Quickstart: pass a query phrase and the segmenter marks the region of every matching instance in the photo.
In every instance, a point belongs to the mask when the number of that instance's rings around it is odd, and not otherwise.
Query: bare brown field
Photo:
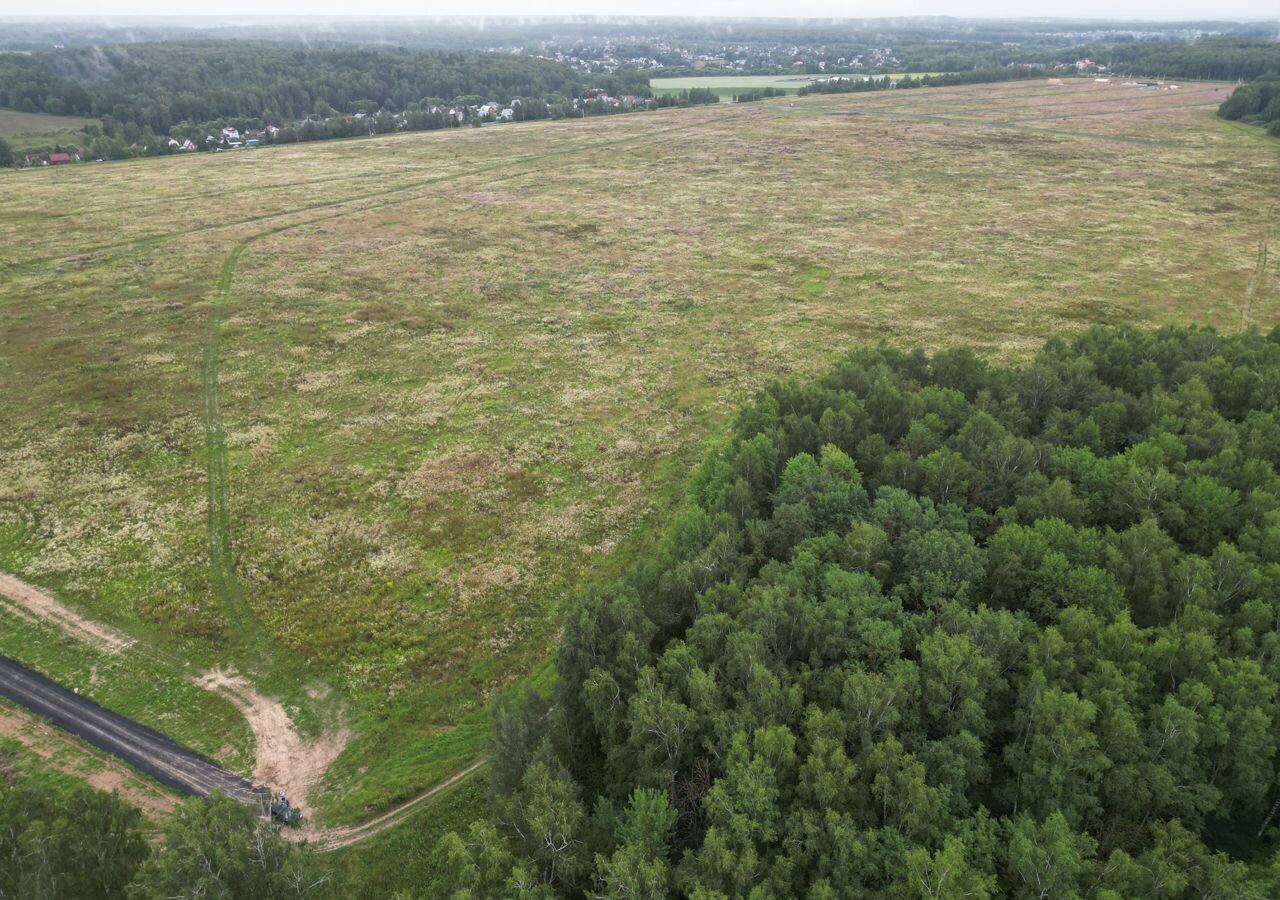
[[[1212,323],[1225,331],[1280,322],[1280,274],[1264,260],[1280,200],[1280,143],[1212,116],[1230,88],[1206,84],[1158,91],[1067,80],[825,96],[567,122],[529,124],[16,173],[0,179],[0,565],[195,666],[233,665],[284,704],[304,737],[317,736],[343,707],[353,735],[316,800],[330,822],[353,821],[410,796],[482,754],[485,704],[495,689],[538,669],[551,655],[564,602],[629,561],[676,502],[690,466],[740,403],[768,379],[817,372],[856,342],[973,343],[998,360],[1027,356],[1050,334],[1100,323]],[[0,650],[24,661],[31,649],[0,637]]]

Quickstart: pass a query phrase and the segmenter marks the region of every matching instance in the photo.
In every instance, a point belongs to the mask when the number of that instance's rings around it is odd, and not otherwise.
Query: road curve
[[[473,763],[422,793],[400,805],[366,822],[352,826],[343,826],[322,831],[313,838],[314,846],[321,851],[330,851],[342,848],[374,836],[397,824],[413,812],[417,805],[438,795],[466,778],[489,762],[486,756]]]
[[[256,804],[267,792],[200,755],[182,746],[163,734],[110,711],[5,657],[0,655],[0,695],[47,719],[59,728],[83,739],[92,745],[123,760],[163,784],[190,796],[205,796],[216,790],[245,803]]]

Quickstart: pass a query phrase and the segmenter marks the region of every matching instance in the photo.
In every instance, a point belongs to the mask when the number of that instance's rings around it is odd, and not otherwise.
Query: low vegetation
[[[0,109],[0,168],[12,165],[16,159],[14,154],[52,149],[63,144],[72,144],[85,141],[84,126],[97,124],[94,120],[68,116],[58,116],[21,112],[11,109]],[[9,155],[4,154],[3,147],[9,147]]]
[[[572,612],[557,659],[558,684],[546,699],[527,689],[495,707],[492,817],[447,840],[452,867],[432,896],[783,898],[944,897],[1275,897],[1280,889],[1280,633],[1280,331],[1224,337],[1208,329],[1098,329],[1070,341],[1054,339],[1025,366],[991,367],[963,347],[937,353],[857,350],[819,380],[776,383],[739,416],[728,444],[710,454],[691,484],[692,507],[676,519],[658,548],[613,586],[594,592]]]
[[[495,692],[544,667],[557,646],[566,599],[616,576],[648,548],[680,502],[687,474],[738,406],[770,379],[824,371],[842,346],[878,340],[936,348],[964,340],[992,360],[1026,359],[1047,335],[1102,322],[1149,326],[1200,320],[1227,330],[1277,324],[1277,273],[1261,252],[1273,223],[1280,162],[1265,135],[1214,118],[1227,85],[1162,92],[1087,82],[1040,81],[699,107],[640,115],[428,133],[7,174],[0,198],[0,421],[0,568],[53,591],[67,604],[126,631],[165,662],[130,651],[110,660],[6,614],[0,650],[245,772],[253,758],[251,737],[234,707],[191,682],[204,668],[234,668],[283,705],[306,736],[343,717],[353,736],[308,811],[324,824],[359,821],[433,785],[485,753],[488,705]]]

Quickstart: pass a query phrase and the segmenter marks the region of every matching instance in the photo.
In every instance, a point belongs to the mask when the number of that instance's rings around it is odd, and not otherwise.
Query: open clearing
[[[59,142],[70,142],[84,145],[87,141],[81,130],[88,124],[98,124],[97,120],[76,117],[24,112],[0,107],[0,137],[9,141],[15,150],[22,151],[38,147],[49,146]]]
[[[693,88],[705,88],[715,90],[722,99],[730,99],[735,94],[754,89],[771,88],[785,90],[789,93],[795,93],[799,88],[807,86],[819,79],[830,76],[803,74],[769,75],[721,75],[709,74],[702,76],[651,79],[650,86],[655,94],[669,94]],[[908,75],[905,74],[893,74],[885,76],[896,81]],[[926,73],[908,73],[914,78]],[[854,74],[846,77],[860,77]]]
[[[0,174],[0,565],[138,642],[114,656],[4,608],[0,650],[250,775],[253,737],[234,704],[195,685],[201,671],[235,669],[282,709],[304,742],[350,730],[350,740],[309,800],[324,825],[357,823],[442,781],[484,754],[484,707],[495,689],[541,668],[556,644],[559,610],[583,585],[608,578],[632,560],[675,504],[690,466],[742,401],[769,378],[820,371],[855,342],[976,343],[997,359],[1027,356],[1047,334],[1096,323],[1206,322],[1227,329],[1280,322],[1280,276],[1264,252],[1280,203],[1280,142],[1212,116],[1229,87],[1198,85],[1158,92],[1086,81],[1032,82],[849,95],[308,145]],[[143,647],[181,662],[152,667]]]

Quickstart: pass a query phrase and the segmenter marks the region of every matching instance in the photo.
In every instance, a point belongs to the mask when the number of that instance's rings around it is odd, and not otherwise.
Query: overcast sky
[[[62,0],[55,4],[33,6],[16,3],[6,12],[0,2],[0,16],[44,17],[75,15],[295,15],[359,16],[382,15],[619,15],[861,17],[944,15],[959,17],[1017,17],[1120,18],[1157,20],[1218,19],[1280,20],[1280,0],[1047,0],[963,0],[954,3],[941,0],[885,0],[842,2],[835,0],[612,0],[469,0],[447,3],[422,0],[207,0],[195,5],[174,3],[170,0]]]

